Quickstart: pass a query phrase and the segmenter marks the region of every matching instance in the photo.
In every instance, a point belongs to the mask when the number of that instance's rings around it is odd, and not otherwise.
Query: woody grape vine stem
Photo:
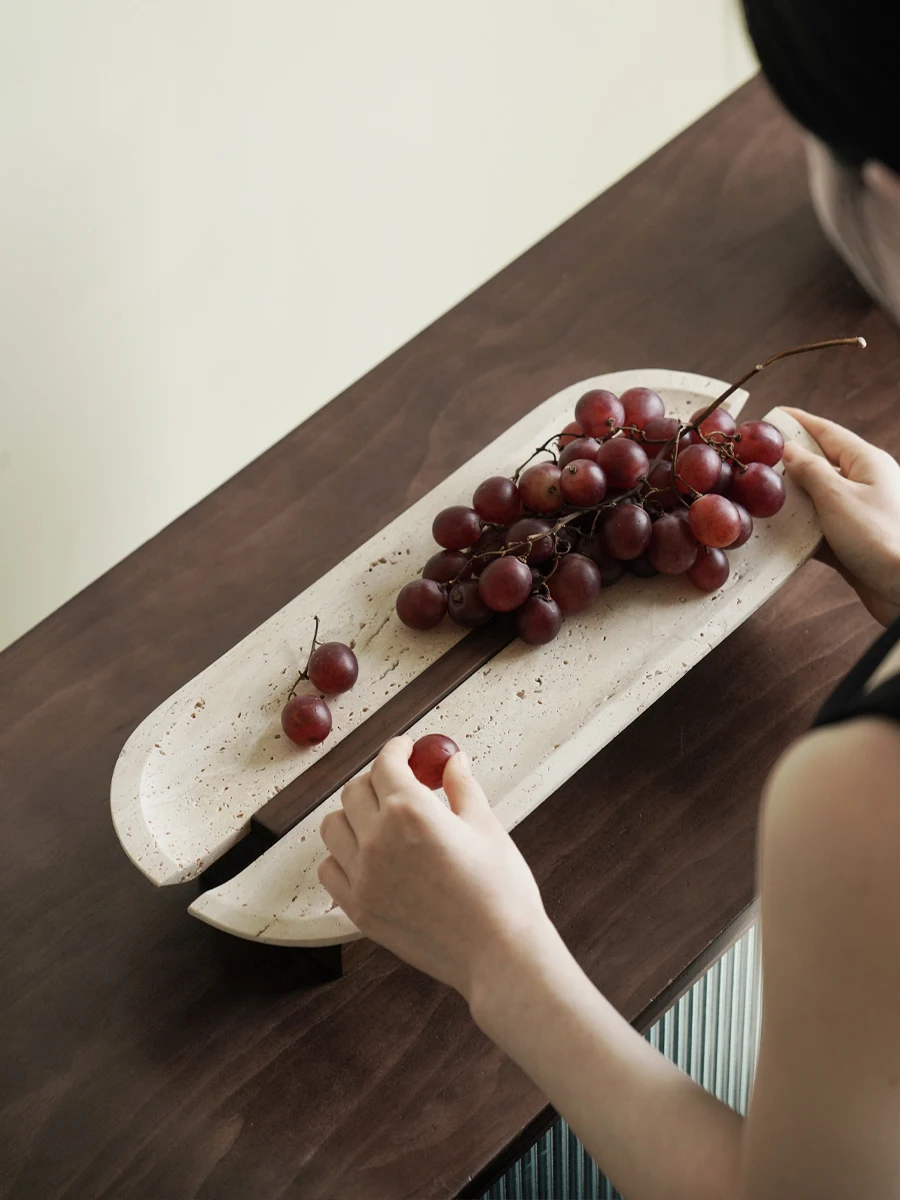
[[[717,398],[692,424],[687,427],[689,431],[697,428],[713,412],[741,386],[768,366],[787,357],[818,350],[846,346],[855,346],[864,350],[867,344],[865,338],[858,336],[846,338],[833,339],[800,345],[778,352],[755,366]]]
[[[308,679],[309,662],[316,647],[318,639],[319,625],[319,619],[317,615],[314,618],[315,624],[312,642],[306,666],[288,693],[288,699],[291,699],[300,683]]]

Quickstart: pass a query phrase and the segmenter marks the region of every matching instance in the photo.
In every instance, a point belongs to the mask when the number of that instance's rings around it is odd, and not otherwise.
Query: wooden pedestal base
[[[340,944],[314,947],[285,947],[224,934],[217,940],[218,952],[227,971],[253,977],[256,984],[264,990],[281,991],[330,982],[340,979],[375,950],[375,944],[364,938]],[[222,883],[220,862],[215,862],[197,879],[200,894]],[[234,859],[229,865],[233,869]]]

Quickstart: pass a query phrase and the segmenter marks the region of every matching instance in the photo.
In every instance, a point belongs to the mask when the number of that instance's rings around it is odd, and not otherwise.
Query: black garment
[[[743,0],[747,26],[766,78],[786,109],[848,166],[859,167],[868,160],[878,161],[900,175],[900,80],[898,46],[900,35],[900,4],[895,0]]]
[[[900,673],[894,675],[878,686],[866,692],[865,686],[876,670],[900,639],[900,620],[896,620],[885,632],[842,681],[823,706],[813,723],[813,727],[828,725],[858,716],[869,715],[881,716],[900,722]]]

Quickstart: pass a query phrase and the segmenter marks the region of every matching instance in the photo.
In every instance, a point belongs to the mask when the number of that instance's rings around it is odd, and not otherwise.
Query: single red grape
[[[664,460],[671,459],[674,447],[673,439],[680,427],[680,423],[676,418],[664,416],[650,419],[643,428],[644,439],[642,443],[651,464],[667,444],[673,442],[665,451]],[[679,450],[686,448],[688,443],[686,435],[681,437],[679,444]]]
[[[732,550],[736,549],[744,545],[748,541],[752,534],[753,530],[753,519],[744,507],[736,501],[731,501],[739,514],[741,521],[741,531],[737,538],[730,545],[727,549]]]
[[[553,463],[543,462],[527,468],[519,479],[519,491],[523,502],[528,509],[541,514],[548,514],[558,511],[563,505],[563,501],[560,484],[561,469]]]
[[[518,634],[522,641],[530,645],[541,645],[552,641],[558,634],[561,628],[563,619],[560,607],[554,600],[538,595],[530,597],[517,612],[515,620]]]
[[[570,550],[576,549],[581,539],[581,533],[575,526],[574,522],[570,522],[559,529],[556,534],[557,551],[561,553],[566,553]]]
[[[559,465],[562,469],[571,462],[577,459],[594,459],[600,444],[595,438],[582,437],[571,441],[559,455]]]
[[[783,480],[771,467],[759,462],[753,462],[743,469],[736,470],[732,481],[730,495],[732,499],[744,506],[752,517],[768,518],[775,515],[783,506],[785,499],[785,488]]]
[[[493,560],[483,571],[478,582],[479,593],[484,603],[495,612],[509,612],[519,607],[530,595],[532,587],[532,576],[530,568],[518,558],[508,556]]]
[[[505,530],[494,528],[490,528],[485,530],[480,539],[472,549],[472,554],[468,568],[461,573],[461,579],[466,579],[472,576],[479,576],[484,569],[497,556],[491,556],[489,552],[499,550],[504,546],[506,538]]]
[[[652,417],[643,428],[645,443],[649,442],[663,444],[673,439],[680,426],[678,419],[670,416]]]
[[[577,403],[575,409],[575,418],[586,435],[600,439],[609,436],[624,423],[625,412],[622,403],[614,394],[603,389],[594,389],[584,394]]]
[[[603,542],[602,533],[598,527],[593,534],[584,538],[581,543],[581,552],[591,558],[600,569],[602,589],[612,586],[622,578],[625,572],[625,567],[623,563],[609,554]]]
[[[701,547],[695,561],[687,571],[687,577],[699,590],[709,593],[717,590],[724,584],[728,577],[730,569],[727,556],[722,549]]]
[[[631,573],[640,578],[650,578],[659,574],[658,570],[653,565],[650,561],[646,552],[627,562],[627,568]]]
[[[522,513],[522,504],[518,489],[512,479],[500,476],[494,476],[485,480],[476,488],[473,498],[473,508],[480,518],[492,524],[506,526],[513,522]]]
[[[562,472],[560,486],[565,503],[574,507],[586,508],[597,504],[606,496],[607,484],[605,473],[596,462],[585,459],[577,459],[565,466]]]
[[[359,668],[356,656],[348,646],[339,642],[327,642],[316,647],[311,653],[307,667],[308,679],[316,689],[328,695],[340,694],[352,688],[357,681]]]
[[[738,440],[735,451],[739,460],[745,464],[755,462],[774,467],[782,458],[784,447],[784,438],[780,431],[773,424],[763,421],[748,421],[737,427]]]
[[[409,761],[410,768],[416,779],[427,788],[437,791],[442,785],[444,769],[448,760],[460,750],[457,744],[450,738],[440,734],[427,734],[416,740]]]
[[[654,391],[641,387],[635,387],[627,390],[621,397],[621,403],[624,409],[624,419],[620,424],[635,426],[642,431],[647,423],[652,419],[665,416],[665,406],[660,396]]]
[[[714,432],[722,434],[729,438],[734,435],[736,428],[736,422],[730,413],[720,406],[701,423],[699,430],[708,436]],[[701,416],[709,405],[697,410],[691,417],[692,424]],[[691,438],[694,443],[698,443],[703,440],[694,433]]]
[[[604,561],[597,563],[601,573],[602,588],[607,589],[613,586],[617,583],[624,577],[626,570],[625,563],[610,556],[607,556]]]
[[[467,556],[460,551],[442,550],[432,556],[426,563],[422,573],[422,578],[440,583],[447,583],[457,578],[467,565]]]
[[[723,496],[715,494],[707,494],[694,501],[689,510],[689,524],[692,532],[699,542],[705,546],[715,548],[729,547],[741,533],[741,518],[735,505]]]
[[[448,550],[462,550],[475,544],[481,535],[482,529],[478,514],[471,508],[461,505],[455,505],[447,508],[438,513],[433,522],[432,530],[435,541]]]
[[[673,509],[679,502],[679,498],[672,485],[672,465],[670,461],[664,460],[651,469],[648,479],[650,486],[660,490],[651,498],[665,510]]]
[[[318,696],[310,695],[292,696],[285,705],[281,714],[281,725],[286,736],[297,745],[304,746],[321,743],[332,730],[332,716],[326,702]]]
[[[558,443],[561,449],[566,447],[574,440],[583,436],[583,429],[575,420],[566,425],[558,440]]]
[[[719,477],[715,485],[711,490],[712,494],[717,494],[725,496],[729,494],[733,475],[733,470],[730,462],[723,460],[721,463]]]
[[[672,513],[663,515],[653,523],[648,552],[648,557],[652,565],[661,573],[667,575],[678,575],[687,571],[696,559],[698,552],[698,544],[690,529],[687,521]]]
[[[719,454],[710,445],[690,445],[678,455],[676,467],[679,478],[676,482],[676,489],[686,494],[693,490],[700,493],[709,492],[716,484],[720,476],[721,460]]]
[[[552,527],[548,522],[533,518],[523,518],[513,524],[507,531],[505,537],[505,545],[515,548],[516,554],[525,555],[527,551],[527,561],[529,565],[540,565],[552,557],[555,547],[554,538],[548,534]],[[540,533],[548,536],[535,537]],[[529,536],[535,539],[528,543]]]
[[[426,630],[434,627],[441,621],[447,610],[447,593],[438,583],[431,580],[417,579],[406,584],[398,594],[396,601],[396,610],[402,622],[409,627],[418,630]]]
[[[455,623],[466,628],[474,628],[487,623],[495,615],[482,600],[478,590],[478,583],[473,579],[456,584],[450,591],[448,599],[448,614]]]
[[[600,527],[604,546],[608,554],[619,560],[628,560],[638,557],[647,547],[651,537],[652,522],[648,513],[638,506],[630,503],[622,503],[612,509],[602,522]]]
[[[556,570],[547,577],[547,585],[553,599],[558,605],[563,615],[567,616],[579,613],[590,607],[600,594],[601,586],[601,575],[599,567],[588,557],[575,553],[570,553],[559,560]]]
[[[609,486],[626,489],[633,487],[649,470],[649,460],[646,452],[641,445],[620,435],[602,444],[596,453],[596,461],[605,473]]]

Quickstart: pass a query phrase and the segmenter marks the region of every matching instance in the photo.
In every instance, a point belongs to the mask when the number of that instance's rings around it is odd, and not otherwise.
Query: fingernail
[[[471,773],[471,764],[467,755],[463,751],[458,751],[454,757],[457,759],[459,769],[467,773]]]

